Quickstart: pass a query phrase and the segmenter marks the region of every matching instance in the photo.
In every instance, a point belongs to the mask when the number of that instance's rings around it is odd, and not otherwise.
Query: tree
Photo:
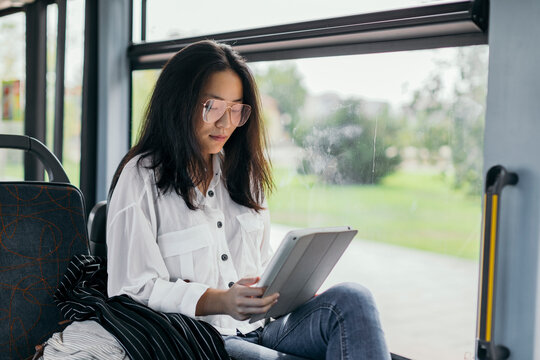
[[[374,115],[370,115],[365,109],[365,102],[356,98],[350,98],[343,101],[341,106],[324,121],[317,126],[313,126],[303,139],[302,144],[307,153],[303,161],[303,171],[316,174],[326,181],[332,183],[349,183],[372,184],[376,183],[383,177],[395,169],[400,162],[397,152],[388,151],[397,130],[392,125],[392,118],[387,104],[382,104]]]
[[[453,115],[455,124],[452,138],[450,142],[452,150],[452,158],[455,171],[455,186],[463,187],[472,192],[479,193],[482,188],[483,135],[485,114],[485,106],[487,91],[487,83],[488,57],[487,48],[481,47],[459,48],[457,58],[459,66],[459,80],[455,83],[453,91],[455,96],[449,112]]]
[[[415,130],[411,140],[413,146],[427,149],[432,160],[437,159],[440,148],[447,145],[451,150],[454,185],[459,188],[463,188],[472,193],[477,193],[481,190],[483,134],[484,124],[487,75],[487,47],[465,47],[458,49],[456,57],[453,61],[439,64],[438,70],[427,78],[423,86],[415,91],[412,101],[404,108],[408,122],[413,124]],[[441,76],[441,70],[448,70],[452,67],[458,67],[458,76],[451,84],[445,83]],[[445,91],[449,87],[451,96],[445,96]]]
[[[279,64],[268,67],[265,72],[256,75],[256,80],[261,92],[275,99],[277,103],[282,116],[284,128],[291,136],[300,119],[299,110],[304,104],[306,98],[307,92],[302,82],[302,77],[294,63],[279,63]]]

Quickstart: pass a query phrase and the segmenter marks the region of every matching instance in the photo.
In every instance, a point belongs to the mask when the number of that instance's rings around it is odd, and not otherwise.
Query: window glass
[[[403,8],[437,2],[437,0],[386,0],[376,1],[340,0],[329,2],[315,2],[308,0],[276,0],[269,2],[254,2],[249,0],[215,1],[200,2],[193,6],[186,6],[185,2],[174,0],[153,0],[147,2],[147,22],[146,37],[147,41],[152,41],[188,37],[261,27],[350,15],[355,14]],[[135,9],[136,5],[140,8],[140,0],[134,2],[134,15],[133,22],[135,31],[141,28],[140,9]],[[140,35],[134,32],[133,41],[140,40]]]
[[[84,0],[73,0],[67,2],[66,9],[67,14],[66,21],[66,34],[64,76],[64,98],[63,145],[62,164],[72,184],[79,186],[80,170],[80,148],[82,105],[82,84],[84,48],[84,12],[85,4]],[[47,82],[46,145],[52,152],[54,148],[55,91],[56,81],[56,56],[57,52],[58,8],[56,4],[52,4],[47,7]]]
[[[84,51],[84,26],[85,0],[72,0],[67,2],[66,38],[65,61],[64,88],[64,117],[63,140],[63,165],[72,184],[79,186],[80,182],[81,136],[82,100],[83,67]]]
[[[142,20],[141,22],[142,1],[140,0],[133,0],[132,3],[132,14],[133,18],[132,23],[132,40],[134,43],[141,42],[141,32]]]
[[[0,97],[1,101],[0,122],[0,133],[5,134],[24,134],[25,69],[25,29],[26,23],[24,13],[22,12],[0,17],[0,62],[0,82],[1,90]],[[24,179],[24,169],[23,165],[24,157],[24,152],[19,150],[10,150],[0,149],[0,180]]]
[[[321,289],[346,280],[361,283],[371,290],[378,304],[382,322],[391,351],[415,359],[473,359],[474,349],[479,249],[480,239],[484,113],[487,84],[487,45],[459,48],[251,63],[260,90],[276,189],[268,198],[272,222],[272,242],[275,249],[287,231],[296,228],[347,225],[358,230],[358,234]],[[133,141],[153,86],[159,74],[158,69],[133,72]]]
[[[383,325],[391,351],[415,359],[472,359],[474,352],[477,282],[481,219],[482,142],[487,73],[487,46],[465,48],[307,59],[252,64],[262,97],[264,117],[269,135],[270,151],[276,190],[268,199],[272,223],[272,239],[276,246],[288,230],[296,228],[347,225],[358,230],[358,234],[322,288],[341,282],[350,281],[359,282],[371,290],[378,304]]]
[[[54,148],[54,131],[55,105],[56,67],[57,44],[58,28],[58,5],[53,3],[47,6],[47,31],[46,38],[47,48],[46,52],[47,56],[46,65],[46,139],[45,144],[52,152]]]
[[[82,96],[83,51],[84,45],[84,0],[72,0],[67,2],[67,10],[65,68],[63,165],[71,182],[77,186],[79,185],[81,120]],[[25,19],[24,12],[0,17],[0,43],[4,45],[0,47],[0,77],[2,89],[2,111],[0,115],[0,133],[9,134],[24,134],[25,66]],[[54,138],[54,109],[56,70],[56,53],[58,8],[56,4],[52,4],[47,7],[47,75],[46,90],[47,94],[46,113],[46,144],[52,151]],[[24,179],[24,152],[15,150],[0,150],[0,179],[20,180]]]
[[[132,72],[132,106],[131,139],[131,145],[134,145],[138,138],[140,129],[144,116],[145,111],[155,83],[160,73],[160,70],[143,70]]]

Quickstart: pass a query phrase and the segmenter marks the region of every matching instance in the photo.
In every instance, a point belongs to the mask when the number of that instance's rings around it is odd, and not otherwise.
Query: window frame
[[[132,70],[157,69],[163,66],[172,55],[191,43],[206,39],[212,39],[229,44],[249,61],[261,61],[386,52],[487,44],[489,4],[487,0],[474,0],[421,6],[295,23],[244,30],[162,41],[134,43],[127,49]],[[145,34],[146,15],[145,6],[146,2],[142,2],[141,36]]]
[[[265,27],[154,42],[144,42],[146,35],[146,1],[142,0],[141,11],[141,43],[132,43],[127,50],[131,71],[159,69],[176,53],[193,42],[210,39],[229,44],[250,62],[279,60],[404,51],[488,44],[489,0],[462,1],[413,7],[395,10],[384,11]],[[392,353],[392,360],[408,360],[408,358]],[[129,115],[130,127],[128,137],[131,144],[131,136],[132,114],[130,110]],[[130,102],[132,98],[133,89],[130,83]],[[130,19],[133,21],[133,5]]]

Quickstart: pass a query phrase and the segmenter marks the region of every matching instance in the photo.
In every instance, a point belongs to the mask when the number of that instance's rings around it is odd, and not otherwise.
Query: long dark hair
[[[242,81],[243,93],[243,103],[250,105],[252,109],[251,114],[246,124],[236,129],[225,144],[222,171],[226,181],[226,187],[233,201],[257,211],[261,210],[265,194],[272,190],[273,186],[269,163],[265,152],[266,140],[262,122],[258,91],[253,77],[244,59],[228,45],[206,40],[187,46],[172,57],[164,67],[156,83],[149,103],[146,109],[144,122],[137,142],[123,158],[114,176],[109,193],[110,198],[121,172],[126,163],[137,155],[141,155],[137,163],[140,167],[144,158],[150,158],[150,168],[155,171],[158,189],[165,193],[173,190],[182,197],[189,208],[195,211],[195,187],[207,180],[205,165],[200,146],[195,135],[195,121],[201,121],[194,113],[199,110],[200,92],[212,73],[230,69],[235,72]]]

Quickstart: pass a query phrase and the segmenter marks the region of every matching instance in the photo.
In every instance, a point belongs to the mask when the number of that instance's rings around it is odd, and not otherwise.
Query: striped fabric
[[[106,330],[99,324],[92,320],[86,320],[84,321],[74,321],[61,332],[54,333],[52,337],[48,340],[44,348],[43,357],[39,360],[101,360],[105,359],[110,360],[130,360],[119,342]]]
[[[54,295],[55,301],[63,316],[67,319],[79,321],[84,320],[96,320],[121,343],[130,359],[134,360],[161,359],[229,359],[224,347],[223,341],[220,335],[211,325],[180,314],[170,314],[160,313],[138,303],[124,295],[108,298],[106,294],[107,275],[105,259],[88,255],[78,255],[73,257],[61,282]]]

